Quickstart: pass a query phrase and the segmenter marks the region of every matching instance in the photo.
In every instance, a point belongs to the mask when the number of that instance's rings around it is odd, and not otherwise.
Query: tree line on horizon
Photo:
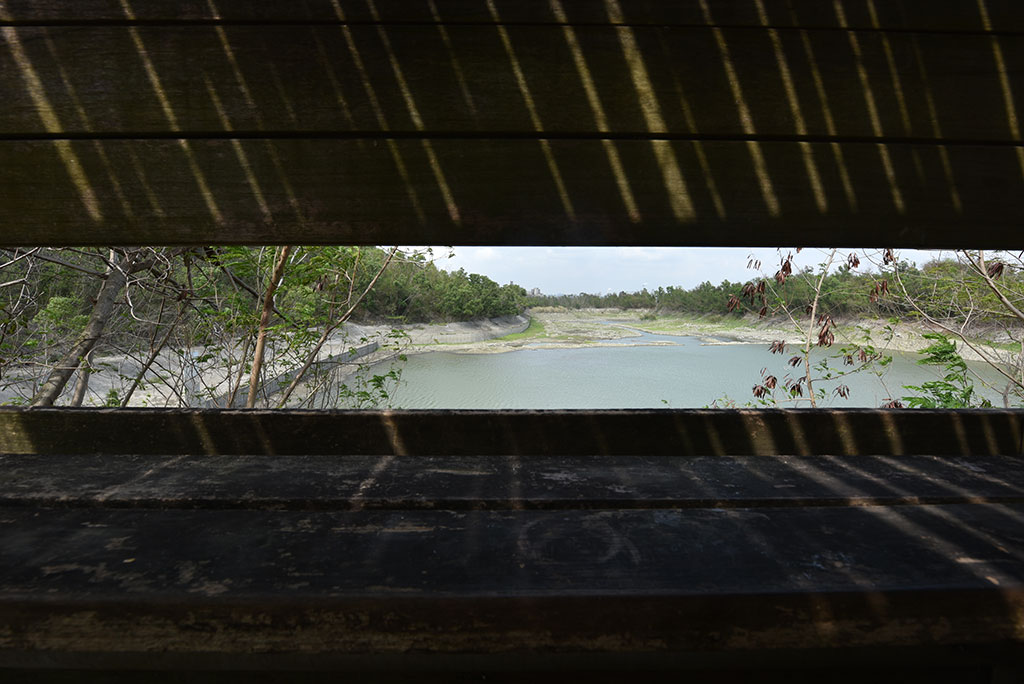
[[[920,267],[904,261],[897,266],[902,289],[898,292],[891,273],[857,269],[845,262],[826,274],[818,294],[816,284],[819,274],[811,267],[806,267],[786,278],[770,295],[768,310],[774,312],[783,301],[790,310],[804,310],[818,297],[818,309],[836,318],[919,317],[923,314],[941,320],[971,319],[985,322],[1008,314],[995,293],[988,290],[980,277],[965,262],[955,259],[932,260]],[[527,296],[529,306],[562,307],[569,309],[612,308],[627,310],[647,310],[656,314],[719,315],[737,318],[759,313],[761,307],[730,306],[730,301],[741,295],[745,286],[758,280],[754,278],[744,282],[722,281],[717,285],[707,280],[691,288],[673,286],[602,294],[587,293]],[[1000,274],[1001,280],[1009,289],[1024,293],[1024,271],[1013,269]]]
[[[478,319],[522,313],[530,307],[614,308],[660,314],[739,316],[813,311],[824,317],[916,316],[935,321],[953,321],[956,330],[973,321],[995,321],[1021,327],[1024,281],[1021,255],[991,255],[963,252],[958,259],[929,262],[920,268],[885,257],[887,269],[861,270],[854,254],[829,262],[829,267],[786,273],[788,257],[774,278],[764,273],[748,281],[603,294],[531,295],[515,283],[500,285],[484,275],[438,268],[434,254],[373,247],[320,246],[234,247],[33,248],[0,250],[0,392],[13,385],[25,387],[20,400],[35,405],[82,404],[97,357],[113,354],[131,360],[131,370],[105,403],[127,406],[134,392],[155,377],[172,384],[188,365],[194,376],[220,375],[219,389],[230,379],[230,398],[247,397],[247,405],[270,402],[270,383],[283,365],[297,369],[296,379],[283,393],[286,402],[300,380],[322,369],[323,350],[347,322],[393,325]],[[182,405],[193,405],[195,391],[174,385]],[[170,367],[161,367],[169,354],[177,356]]]
[[[825,359],[811,357],[815,347],[832,347],[836,342],[836,319],[890,319],[884,328],[892,334],[897,320],[916,320],[925,324],[924,338],[931,341],[919,362],[944,367],[941,379],[905,388],[919,393],[905,398],[890,397],[883,407],[961,408],[990,405],[975,392],[974,381],[960,352],[966,346],[1001,376],[1004,406],[1017,405],[1024,399],[1024,252],[986,252],[982,250],[955,250],[955,258],[930,261],[921,267],[900,261],[892,248],[866,252],[832,249],[823,251],[824,259],[816,268],[795,269],[793,251],[780,251],[778,268],[767,270],[753,257],[748,265],[758,275],[744,283],[723,282],[716,286],[707,281],[691,289],[672,287],[597,295],[587,293],[531,298],[534,305],[573,308],[614,308],[645,311],[640,318],[671,314],[769,318],[779,320],[802,341],[792,346],[780,339],[770,344],[770,353],[790,355],[787,364],[792,370],[779,377],[764,370],[751,391],[759,405],[807,401],[812,408],[828,398],[818,380],[839,378],[886,363],[886,356],[875,348],[868,334],[864,340],[849,340]],[[842,383],[833,390],[839,397],[849,397],[849,388]],[[868,262],[868,268],[861,269],[861,256]]]

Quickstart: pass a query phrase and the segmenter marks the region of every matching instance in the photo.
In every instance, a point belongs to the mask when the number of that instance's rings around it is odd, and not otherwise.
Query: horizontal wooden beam
[[[848,409],[806,410],[606,410],[528,411],[303,411],[167,409],[4,409],[0,409],[0,454],[260,454],[280,456],[309,454],[338,455],[539,455],[580,456],[611,455],[671,456],[780,455],[1021,455],[1024,451],[1024,413],[1020,410],[973,410],[955,411]]]
[[[758,26],[765,22],[778,26],[841,27],[967,31],[995,30],[1024,31],[1024,12],[1015,0],[985,0],[981,3],[922,0],[902,0],[898,3],[863,0],[845,0],[837,5],[816,0],[715,0],[706,12],[700,0],[560,0],[557,4],[548,0],[431,0],[336,0],[305,0],[301,3],[218,0],[212,3],[169,0],[133,0],[124,4],[115,0],[78,0],[72,4],[56,0],[5,0],[0,5],[0,22],[29,22],[124,21],[153,22],[210,21],[228,22],[270,21],[385,22],[561,23],[562,19],[553,8],[560,3],[568,21],[576,23],[609,23],[673,25],[723,25]],[[758,3],[764,8],[764,17],[758,10]]]
[[[0,136],[67,135],[230,135],[231,130],[250,134],[383,133],[543,136],[547,134],[628,136],[853,138],[1012,142],[1023,140],[1013,112],[1024,111],[1024,87],[1016,83],[1024,68],[1024,36],[895,33],[651,27],[560,26],[389,26],[249,25],[244,26],[26,27],[6,30],[0,52]]]
[[[725,142],[560,140],[401,140],[282,139],[276,140],[0,141],[0,185],[5,193],[0,205],[0,245],[211,244],[377,244],[835,246],[934,248],[982,247],[1014,249],[1021,246],[1018,216],[1024,215],[1024,172],[1017,149],[992,146],[879,145],[874,143]]]
[[[339,511],[350,510],[561,510],[832,507],[965,504],[969,503],[1024,504],[1024,470],[1021,456],[739,456],[631,456],[502,455],[434,456],[294,455],[290,456],[244,455],[155,456],[131,454],[0,454],[0,507]]]
[[[50,665],[75,664],[75,656],[117,655],[121,662],[150,653],[167,658],[216,653],[230,663],[247,654],[291,653],[305,656],[545,652],[608,653],[749,653],[786,649],[1001,645],[1004,658],[1022,644],[1017,619],[1024,606],[1020,528],[1024,506],[953,505],[913,507],[566,511],[254,511],[7,508],[0,519],[0,620],[0,666],[45,653]]]
[[[789,666],[827,648],[828,664],[898,663],[1020,666],[1019,616],[1024,607],[1024,554],[1021,545],[1021,411],[709,411],[383,412],[92,410],[0,410],[0,548],[0,668],[290,668],[305,668],[410,670],[452,661],[429,659],[474,656],[477,669],[502,670],[520,653],[629,658],[644,667],[671,657],[670,667],[765,667],[765,657],[786,652]],[[918,455],[902,445],[942,448],[950,456]],[[943,649],[927,658],[914,649]]]

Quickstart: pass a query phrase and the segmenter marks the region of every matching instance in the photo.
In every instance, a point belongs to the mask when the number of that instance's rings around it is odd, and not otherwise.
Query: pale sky
[[[706,280],[716,284],[725,279],[735,282],[744,282],[756,276],[756,272],[746,269],[750,255],[762,261],[764,270],[771,276],[777,270],[779,255],[778,250],[762,248],[570,247],[434,247],[436,266],[449,270],[461,268],[487,276],[500,284],[514,282],[528,289],[538,288],[545,294],[628,292],[673,285],[691,288]],[[826,250],[808,248],[795,257],[796,266],[815,266],[826,258]],[[920,264],[938,253],[909,250],[897,250],[898,257]],[[869,267],[863,252],[858,252],[862,261],[861,271]],[[453,257],[445,258],[451,251],[455,252]],[[878,250],[867,250],[872,255]]]

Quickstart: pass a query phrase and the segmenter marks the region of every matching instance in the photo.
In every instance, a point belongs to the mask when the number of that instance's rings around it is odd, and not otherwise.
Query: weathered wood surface
[[[0,409],[0,454],[109,454],[176,455],[180,454],[351,455],[481,456],[488,455],[546,456],[682,456],[835,455],[1019,456],[1024,453],[1024,410],[961,410],[963,411],[850,409],[794,410],[751,409],[729,410],[644,410],[484,411],[420,410],[400,411],[287,411],[187,409]]]
[[[349,140],[307,139],[230,141],[208,140],[0,141],[2,245],[270,243],[560,245],[609,245],[831,246],[835,244],[924,248],[984,247],[1013,249],[1020,246],[1018,218],[1024,211],[1024,176],[1015,147],[966,145],[944,148],[950,176],[943,169],[944,154],[936,145],[847,143],[835,147],[826,143],[765,142],[758,145],[765,172],[760,177],[751,166],[750,146],[746,142],[618,141],[613,144],[626,172],[618,179],[603,143],[597,140],[431,140]],[[807,155],[817,160],[822,192],[818,196],[803,167]],[[660,165],[667,155],[678,162],[678,177]],[[547,155],[559,168],[557,185]],[[848,197],[843,172],[855,190]],[[834,153],[838,148],[844,161],[840,168]],[[710,173],[699,171],[703,159]]]
[[[241,26],[144,26],[130,31],[121,26],[25,27],[3,34],[11,50],[0,50],[0,90],[6,101],[0,113],[0,135],[39,136],[229,135],[228,130],[253,134],[382,133],[483,135],[579,135],[761,138],[896,139],[1019,142],[1022,135],[1007,110],[1023,111],[1024,35],[998,38],[1004,74],[996,66],[991,35],[860,32],[601,26],[514,26],[503,28],[476,25],[422,26],[245,25]]]
[[[610,499],[596,511],[547,498],[608,488],[609,463],[541,463],[531,484],[529,460],[520,464],[521,484],[504,474],[508,491],[488,491],[487,476],[465,474],[469,468],[494,468],[495,459],[430,460],[406,457],[376,463],[342,458],[333,470],[316,456],[280,471],[265,458],[157,459],[120,458],[88,464],[84,457],[11,457],[0,516],[0,665],[24,664],[34,655],[65,666],[81,664],[76,655],[112,654],[122,659],[157,651],[164,658],[213,652],[225,657],[281,651],[323,654],[580,652],[695,653],[824,648],[999,645],[1008,654],[1021,647],[1020,617],[1024,602],[1024,504],[988,501],[995,492],[1020,491],[1019,476],[1008,459],[934,463],[934,472],[907,472],[927,467],[926,459],[868,459],[846,465],[819,459],[706,461],[689,473],[721,476],[709,486],[726,490],[731,478],[742,497],[769,497],[751,506],[723,507],[691,479],[675,496],[676,504],[627,511]],[[768,488],[793,482],[794,472],[813,490],[847,496],[851,489],[885,491],[884,477],[908,506],[885,496],[858,506],[802,505],[799,491],[770,498]],[[616,485],[638,501],[659,486],[664,469],[622,466]],[[398,495],[389,506],[360,506],[380,494],[376,487],[435,496],[436,510]],[[76,470],[83,485],[70,499],[18,498],[19,483],[68,494]],[[321,508],[308,511],[286,503],[321,468],[327,473],[307,498]],[[459,488],[493,508],[453,505],[442,489]],[[948,497],[943,505],[920,505],[936,492]],[[220,502],[197,508],[212,489]],[[120,499],[106,485],[122,479]]]
[[[936,2],[932,0],[901,0],[897,2],[873,0],[839,0],[835,3],[816,0],[718,0],[706,3],[713,15],[710,21],[700,0],[541,0],[336,0],[305,0],[301,2],[252,2],[248,0],[220,0],[210,3],[199,0],[132,0],[126,3],[115,0],[77,0],[72,6],[61,0],[0,0],[0,23],[151,22],[261,22],[402,23],[563,23],[553,7],[560,4],[568,21],[575,24],[688,25],[815,27],[911,30],[1024,32],[1024,12],[1016,0],[984,0],[980,2]]]
[[[326,510],[537,510],[749,508],[927,505],[961,503],[1024,504],[1024,458],[1019,456],[967,457],[903,456],[781,456],[777,457],[697,456],[683,458],[630,456],[485,456],[463,457],[441,456],[241,456],[35,455],[0,455],[0,507],[92,508]]]
[[[1024,169],[1018,113],[1024,105],[1024,41],[1021,5],[1005,2],[955,3],[795,3],[747,3],[568,3],[342,3],[340,20],[333,3],[188,3],[176,9],[163,2],[107,3],[96,0],[79,5],[9,2],[0,5],[0,95],[5,103],[0,114],[0,219],[3,245],[232,243],[745,245],[944,247],[1019,248],[1016,219],[1023,211]]]
[[[763,653],[791,665],[817,649],[829,649],[829,663],[865,664],[868,651],[888,665],[1020,666],[1024,604],[1024,491],[1020,411],[763,411],[359,412],[4,410],[0,420],[0,620],[0,667],[195,668],[296,667],[292,654],[303,653],[303,667],[378,671],[439,667],[428,657],[473,656],[475,670],[509,670],[508,658],[527,657],[539,669],[554,667],[542,657],[620,654],[642,668],[670,656],[660,667],[764,667]],[[912,453],[927,444],[953,456]]]

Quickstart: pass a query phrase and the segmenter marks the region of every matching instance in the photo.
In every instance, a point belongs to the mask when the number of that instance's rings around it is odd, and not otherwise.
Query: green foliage
[[[956,319],[969,310],[975,320],[995,320],[1007,316],[1006,310],[982,281],[980,276],[962,263],[948,259],[931,261],[919,269],[905,262],[899,265],[900,276],[909,296],[927,315],[940,319]],[[672,286],[630,293],[551,295],[532,296],[526,299],[529,306],[561,306],[571,309],[594,308],[649,309],[660,313],[725,314],[730,296],[736,294],[744,285],[725,281],[717,285],[706,281],[690,289]],[[907,318],[919,315],[904,299],[889,295],[871,296],[885,276],[875,273],[859,272],[846,264],[841,264],[825,276],[817,309],[834,317],[895,316]],[[792,310],[802,310],[814,299],[814,282],[818,274],[808,268],[795,273],[782,284],[775,287],[776,293],[768,303],[776,307],[783,302]],[[1006,269],[999,282],[1009,293],[1017,293],[1019,301],[1024,301],[1024,271]],[[740,308],[725,315],[741,317],[745,312]],[[887,280],[886,287],[890,291],[894,286]]]
[[[392,264],[364,301],[363,318],[409,322],[429,322],[477,319],[519,314],[527,307],[526,291],[516,284],[499,285],[485,276],[467,272],[462,269],[452,272],[439,269],[432,263],[420,263],[416,261],[402,261]]]
[[[137,392],[155,394],[154,400],[193,406],[197,403],[235,401],[246,394],[263,303],[278,250],[266,247],[228,246],[193,248],[143,248],[146,265],[133,273],[128,287],[105,326],[95,353],[117,357],[116,369],[107,369],[120,381],[113,395],[93,394],[86,403],[115,405]],[[268,356],[259,401],[271,403],[292,369],[308,368],[302,382],[313,387],[335,387],[338,381],[319,360],[321,336],[351,315],[352,322],[374,324],[452,321],[517,314],[526,309],[525,290],[514,284],[500,285],[483,275],[438,269],[425,254],[397,254],[375,281],[391,250],[351,246],[293,247],[274,291],[273,310],[268,329]],[[126,251],[88,248],[45,250],[33,256],[6,249],[3,281],[23,279],[25,286],[0,288],[0,397],[30,398],[46,374],[46,366],[62,356],[87,323],[105,273]],[[316,391],[317,396],[335,397],[343,406],[379,405],[399,375],[386,371],[349,375],[347,390]]]
[[[36,314],[33,321],[38,327],[39,332],[46,334],[64,334],[70,332],[76,333],[82,329],[88,321],[88,315],[81,312],[82,302],[71,297],[63,296],[53,296],[48,299],[47,305]]]
[[[919,364],[945,366],[945,374],[941,380],[930,381],[918,386],[908,385],[903,388],[923,394],[903,398],[910,408],[954,408],[991,407],[991,403],[986,399],[979,398],[976,394],[973,383],[968,376],[967,365],[951,340],[939,333],[925,333],[924,337],[934,341],[931,345],[920,352],[925,357],[918,361]]]
[[[932,260],[918,269],[904,266],[900,267],[901,279],[910,299],[914,301],[924,315],[938,320],[951,319],[962,319],[968,311],[974,322],[996,322],[1013,318],[1011,314],[986,284],[981,275],[963,260]],[[1019,303],[1024,300],[1024,271],[1007,266],[999,275],[998,282],[1004,293],[1008,298]],[[900,306],[904,313],[911,314],[912,308]],[[973,257],[973,252],[967,255]]]

